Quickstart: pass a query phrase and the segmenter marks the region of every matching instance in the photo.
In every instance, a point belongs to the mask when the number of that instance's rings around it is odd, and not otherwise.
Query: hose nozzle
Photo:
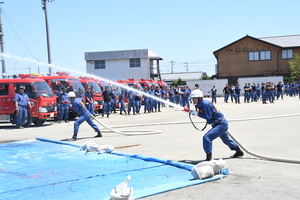
[[[186,108],[186,106],[183,110],[183,111],[188,112],[189,112],[189,108]]]

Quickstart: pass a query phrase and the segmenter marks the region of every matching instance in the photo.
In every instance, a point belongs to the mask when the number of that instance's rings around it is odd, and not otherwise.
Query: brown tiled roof
[[[284,48],[293,47],[300,47],[300,34],[296,34],[298,35],[289,35],[281,36],[263,37],[257,38],[257,39],[273,44]]]

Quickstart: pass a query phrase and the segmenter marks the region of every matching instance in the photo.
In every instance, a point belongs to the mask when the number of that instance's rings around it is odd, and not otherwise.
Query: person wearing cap
[[[225,118],[223,114],[209,101],[203,99],[203,95],[202,91],[198,90],[193,90],[191,94],[191,97],[193,102],[196,106],[198,109],[198,111],[193,110],[189,110],[189,114],[195,115],[206,120],[206,123],[212,125],[212,127],[203,137],[203,148],[206,154],[206,161],[208,161],[212,160],[212,141],[217,138],[219,137],[223,142],[225,144],[232,150],[234,150],[237,152],[231,157],[236,158],[240,156],[243,156],[244,154],[239,147],[229,136],[228,131],[227,133],[228,127],[228,122]],[[206,124],[205,126],[202,130],[206,129]]]
[[[173,84],[171,87],[170,85],[169,94],[169,100],[170,102],[175,104],[175,90]],[[169,105],[169,107],[174,107],[170,105]]]
[[[77,113],[79,116],[79,118],[75,121],[74,126],[73,136],[71,140],[72,141],[76,141],[79,129],[79,127],[85,120],[97,133],[98,134],[94,137],[102,137],[101,131],[100,130],[96,124],[92,121],[92,117],[91,114],[85,106],[83,102],[82,103],[83,99],[81,98],[75,98],[73,102],[72,103],[72,107],[73,111]]]
[[[31,106],[28,95],[25,92],[24,94],[25,88],[25,86],[20,86],[19,88],[19,92],[16,94],[14,98],[14,102],[16,107],[16,124],[17,128],[18,128],[22,129],[23,127],[24,122],[26,121],[28,117],[27,107],[28,105],[31,110]]]
[[[154,108],[155,112],[161,112],[160,107],[161,102],[158,100],[154,99]],[[161,96],[161,90],[159,86],[156,86],[156,88],[154,92],[154,96],[157,98],[160,98]]]
[[[135,109],[137,114],[140,114],[140,110],[142,103],[142,95],[143,97],[142,93],[138,92],[137,91],[135,98]],[[139,90],[141,89],[137,86],[137,88],[135,89]]]
[[[114,87],[112,85],[111,90],[112,99],[111,102],[111,112],[117,113],[116,112],[116,108],[117,98],[116,100],[117,94]]]
[[[93,98],[92,89],[90,85],[88,85],[85,93],[86,99],[86,106],[90,113],[95,116],[94,107],[94,102]]]
[[[125,100],[126,93],[125,88],[122,88],[121,91],[118,96],[119,96],[119,97],[118,101],[119,99],[120,115],[124,114],[122,112],[124,111],[125,116],[126,114],[126,109],[124,100]]]
[[[109,91],[109,86],[105,86],[105,90],[102,94],[104,102],[103,108],[102,111],[102,117],[104,117],[104,114],[107,114],[107,118],[109,118],[111,108],[111,104],[112,96],[110,89]]]
[[[62,93],[60,93],[58,97],[59,107],[60,108],[59,113],[59,118],[58,123],[61,123],[62,119],[63,120],[67,123],[68,123],[69,111],[69,103],[70,103],[68,99],[69,96],[67,92],[66,94],[66,88],[64,87],[62,87]]]
[[[162,86],[161,91],[161,98],[166,101],[167,99],[167,91],[165,86]],[[163,107],[166,107],[165,103],[161,103],[162,108]]]
[[[212,103],[216,103],[214,104],[218,103],[216,101],[217,94],[217,90],[214,85],[212,89],[211,88],[212,98]]]
[[[135,98],[137,94],[136,92],[132,90],[128,90],[127,94],[128,104],[128,115],[130,115],[131,109],[132,107],[133,111],[133,115],[135,115],[136,110],[135,103]]]
[[[151,97],[144,95],[144,113],[148,113],[146,112],[150,113],[151,111],[150,106],[151,106],[150,102],[150,98]],[[144,92],[145,94],[150,95],[150,92],[148,87],[146,87],[148,86],[144,87]]]

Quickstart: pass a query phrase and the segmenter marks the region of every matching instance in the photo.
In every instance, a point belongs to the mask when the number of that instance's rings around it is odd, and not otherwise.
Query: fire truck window
[[[51,83],[53,84],[53,88],[52,86],[53,90],[59,90],[59,87],[57,83],[55,82]]]
[[[9,87],[8,86],[10,85],[6,84],[0,84],[0,94],[1,96],[8,95],[8,89]]]
[[[34,99],[35,97],[34,93],[32,89],[32,85],[26,84],[25,87],[25,91],[24,91],[28,96],[29,98]]]

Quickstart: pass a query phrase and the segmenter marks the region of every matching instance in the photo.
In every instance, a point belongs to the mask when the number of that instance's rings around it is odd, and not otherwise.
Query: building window
[[[96,60],[95,63],[95,69],[105,69],[105,60]]]
[[[254,61],[259,60],[259,52],[249,52],[249,61]]]
[[[293,58],[293,49],[290,49],[286,50],[282,50],[282,59],[289,59]]]
[[[130,59],[130,68],[139,67],[141,67],[141,63],[140,58],[136,58],[138,59]]]
[[[260,51],[260,60],[271,60],[271,51]]]
[[[254,52],[249,52],[249,61],[267,60],[271,60],[271,51],[258,51]]]

